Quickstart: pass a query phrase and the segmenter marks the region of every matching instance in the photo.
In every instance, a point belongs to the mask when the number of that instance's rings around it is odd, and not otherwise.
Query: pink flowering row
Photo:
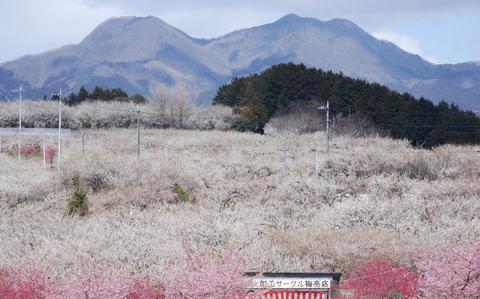
[[[21,146],[19,151],[21,155],[27,158],[31,156],[38,155],[42,150],[40,146],[35,144],[25,144]],[[57,152],[57,150],[55,146],[51,145],[47,145],[46,147],[45,145],[45,159],[51,163],[52,163],[56,156]]]
[[[112,299],[118,298],[137,299],[169,299],[173,298],[194,299],[252,298],[257,295],[248,292],[248,287],[252,285],[252,280],[244,275],[247,268],[243,260],[237,255],[229,251],[220,256],[208,256],[198,255],[187,249],[185,254],[179,261],[180,267],[167,271],[168,281],[163,282],[134,279],[99,269],[85,270],[64,281],[52,282],[44,275],[32,267],[24,267],[20,269],[6,267],[0,268],[0,299],[77,299],[82,298],[95,299],[99,298]],[[366,262],[347,275],[341,284],[337,298],[368,299],[395,298],[478,298],[480,291],[480,242],[470,246],[445,248],[433,253],[415,258],[412,264],[399,266],[387,260],[375,260]]]
[[[355,299],[368,298],[374,299],[381,298],[480,298],[480,242],[472,245],[463,247],[449,247],[415,258],[411,265],[396,265],[387,260],[376,260],[367,262],[360,266],[347,276],[341,287],[347,295],[343,297]]]

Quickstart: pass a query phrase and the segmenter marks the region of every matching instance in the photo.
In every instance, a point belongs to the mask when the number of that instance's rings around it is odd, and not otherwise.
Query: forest
[[[480,140],[480,119],[473,112],[461,110],[457,105],[442,101],[436,105],[426,98],[417,99],[408,93],[399,93],[377,83],[370,83],[360,79],[354,79],[339,73],[289,63],[274,66],[260,73],[240,78],[234,78],[231,82],[220,87],[213,101],[214,104],[220,104],[232,107],[237,116],[232,125],[233,129],[263,133],[265,126],[274,115],[292,113],[300,108],[305,112],[317,112],[321,118],[322,114],[317,108],[329,101],[331,117],[346,116],[366,119],[374,124],[377,129],[396,139],[408,139],[413,145],[427,148],[449,143],[456,144],[478,144]]]

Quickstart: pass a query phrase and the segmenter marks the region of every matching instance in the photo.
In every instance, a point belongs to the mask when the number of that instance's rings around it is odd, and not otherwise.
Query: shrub
[[[74,191],[73,197],[69,200],[68,205],[68,213],[70,216],[77,215],[82,217],[87,215],[89,210],[89,205],[87,196],[87,192],[79,187],[77,187],[75,193]]]
[[[188,192],[181,186],[177,183],[175,183],[172,188],[173,193],[175,193],[177,202],[181,202],[183,203],[190,202],[190,196]]]
[[[94,193],[96,193],[104,189],[107,189],[109,185],[107,176],[105,174],[96,172],[97,173],[92,173],[87,176],[86,180],[86,184],[92,189]]]
[[[367,298],[372,299],[395,298],[414,298],[416,293],[416,287],[418,279],[418,275],[413,271],[403,267],[398,267],[388,260],[377,260],[367,262],[361,265],[350,274],[345,282],[341,284],[341,289],[346,289],[352,292],[352,299],[358,299]]]

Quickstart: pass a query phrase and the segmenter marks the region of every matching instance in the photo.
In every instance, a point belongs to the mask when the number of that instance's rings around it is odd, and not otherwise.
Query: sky
[[[434,63],[456,63],[470,61],[480,61],[480,0],[287,0],[244,0],[240,1],[218,0],[73,0],[0,0],[0,62],[9,61],[28,54],[36,54],[66,45],[78,43],[99,24],[110,17],[121,16],[156,16],[194,37],[203,38],[212,38],[235,30],[272,22],[289,13],[326,20],[337,18],[349,19],[377,38],[392,41],[405,50],[417,54]]]

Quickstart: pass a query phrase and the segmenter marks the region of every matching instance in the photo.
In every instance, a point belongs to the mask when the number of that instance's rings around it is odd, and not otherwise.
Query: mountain
[[[0,64],[0,98],[15,98],[11,90],[17,88],[21,78],[27,89],[27,98],[39,98],[61,87],[67,92],[77,90],[82,85],[89,87],[96,85],[108,87],[120,87],[131,93],[141,93],[151,97],[160,84],[168,86],[183,85],[198,96],[203,103],[210,102],[219,86],[235,77],[261,71],[275,64],[287,62],[302,63],[311,66],[343,73],[349,76],[383,84],[400,92],[409,92],[418,97],[424,96],[436,102],[442,99],[454,102],[465,109],[480,110],[480,63],[467,63],[451,65],[437,65],[430,63],[419,56],[407,53],[392,43],[378,40],[347,19],[334,19],[326,22],[313,18],[306,18],[290,14],[273,23],[237,31],[212,39],[196,39],[154,17],[126,17],[109,19],[100,25],[79,44],[68,46],[41,54],[23,57],[13,61]]]

